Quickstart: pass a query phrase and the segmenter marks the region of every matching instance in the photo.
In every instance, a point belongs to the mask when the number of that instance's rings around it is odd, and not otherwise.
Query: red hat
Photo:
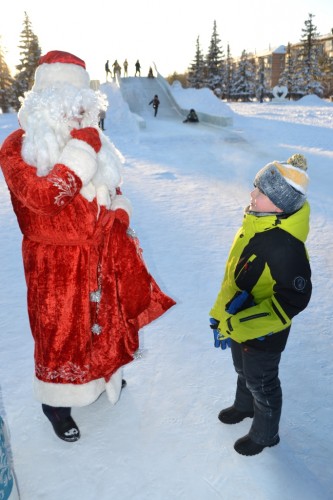
[[[90,82],[90,77],[86,70],[86,66],[84,61],[78,57],[70,53],[62,51],[54,50],[40,57],[38,66],[35,75],[35,81],[32,90],[37,91],[53,86],[58,87],[65,83],[73,85],[79,88],[89,88]]]
[[[54,63],[58,63],[56,62],[71,64],[76,64],[83,67],[86,70],[86,66],[84,61],[78,57],[70,53],[62,51],[55,50],[49,52],[43,56],[41,56],[39,60],[38,65],[45,63],[49,64]]]

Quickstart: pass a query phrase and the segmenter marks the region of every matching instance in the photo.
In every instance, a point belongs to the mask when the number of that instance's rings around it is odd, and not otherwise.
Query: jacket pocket
[[[239,319],[239,321],[240,323],[254,320],[260,318],[269,316],[271,314],[268,312],[264,312],[260,313],[254,314]],[[233,330],[233,328],[231,322],[232,316],[228,318],[227,319],[227,323],[228,329],[231,333]]]

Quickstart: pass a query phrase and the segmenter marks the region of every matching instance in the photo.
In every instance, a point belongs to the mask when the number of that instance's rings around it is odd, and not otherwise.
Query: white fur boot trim
[[[108,399],[113,405],[116,404],[119,399],[122,387],[122,376],[123,372],[122,368],[119,368],[112,376],[108,383],[106,385],[106,392]]]
[[[120,368],[111,378],[107,384],[104,378],[94,380],[85,384],[69,384],[44,382],[38,379],[34,376],[33,384],[34,394],[37,400],[45,404],[52,406],[56,406],[79,407],[86,406],[92,403],[106,390],[108,399],[112,404],[116,404],[120,396],[122,379],[122,368]]]

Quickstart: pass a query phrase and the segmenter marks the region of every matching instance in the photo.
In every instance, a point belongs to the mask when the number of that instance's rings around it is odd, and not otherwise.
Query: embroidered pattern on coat
[[[61,206],[65,205],[65,198],[72,198],[75,194],[77,190],[77,186],[74,175],[69,172],[66,172],[67,180],[54,174],[50,175],[48,180],[53,184],[53,186],[57,187],[60,193],[55,197],[54,201],[56,205]]]
[[[46,380],[52,380],[57,378],[61,378],[66,382],[72,382],[77,381],[83,383],[89,371],[89,368],[86,364],[83,369],[79,366],[71,362],[66,363],[57,369],[53,370],[45,366],[39,365],[41,364],[36,365],[36,375],[40,378]]]

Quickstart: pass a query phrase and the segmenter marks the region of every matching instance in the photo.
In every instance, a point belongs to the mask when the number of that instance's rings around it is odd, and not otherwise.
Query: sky
[[[24,12],[28,13],[34,33],[38,36],[43,53],[56,49],[71,52],[85,60],[92,79],[104,79],[104,64],[108,58],[112,64],[116,58],[121,65],[126,57],[129,63],[129,72],[133,77],[135,60],[140,59],[143,74],[147,75],[149,66],[155,63],[159,72],[165,77],[175,72],[181,73],[187,70],[195,56],[196,42],[198,35],[203,53],[207,53],[215,19],[224,52],[229,44],[233,57],[239,56],[244,49],[250,52],[259,52],[282,45],[299,42],[309,12],[315,15],[314,22],[320,34],[330,33],[333,26],[333,2],[329,0],[282,0],[270,2],[263,0],[225,2],[222,4],[220,0],[208,0],[190,3],[183,1],[171,0],[162,4],[151,0],[131,0],[115,3],[102,0],[96,0],[92,3],[75,0],[59,0],[55,2],[41,2],[37,0],[18,0],[14,2],[7,2],[5,11],[0,18],[0,32],[3,46],[7,49],[8,63],[12,69],[18,62],[19,53],[17,47],[23,24]]]
[[[81,430],[81,439],[75,444],[63,442],[57,438],[32,393],[33,345],[26,312],[26,291],[22,267],[21,237],[5,183],[0,171],[0,411],[7,424],[15,471],[22,500],[171,500],[329,500],[333,498],[332,454],[333,446],[332,299],[333,169],[333,103],[311,96],[295,103],[283,100],[263,103],[222,103],[207,89],[182,89],[178,83],[169,88],[170,98],[156,79],[131,78],[122,83],[122,91],[111,83],[101,86],[109,101],[105,131],[124,157],[122,192],[131,200],[133,207],[131,226],[137,233],[148,268],[162,289],[178,303],[170,310],[140,332],[141,358],[123,368],[127,384],[117,405],[112,407],[104,394],[94,403],[86,407],[73,409],[73,415]],[[217,419],[219,411],[233,403],[236,380],[230,352],[214,348],[208,314],[219,289],[229,248],[242,219],[244,207],[249,203],[255,173],[267,163],[276,159],[285,160],[295,153],[303,153],[308,160],[310,181],[311,228],[307,243],[313,275],[313,293],[309,306],[295,318],[280,365],[283,400],[279,445],[265,450],[255,457],[243,457],[233,450],[234,441],[249,432],[250,418],[234,426],[223,425]],[[184,124],[176,106],[187,110],[193,106],[199,113],[232,118],[232,124],[223,128],[204,123]],[[17,125],[16,114],[0,115],[0,144]],[[161,102],[156,119],[148,101],[157,92]]]

